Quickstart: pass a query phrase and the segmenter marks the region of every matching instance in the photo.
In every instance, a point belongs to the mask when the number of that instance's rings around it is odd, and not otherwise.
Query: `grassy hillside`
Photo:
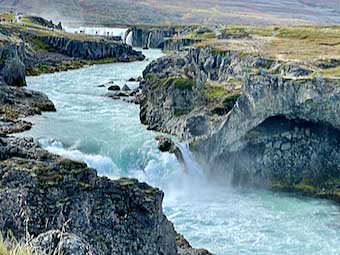
[[[303,24],[307,23],[320,24],[340,24],[340,0],[334,0],[321,1],[309,0],[241,0],[237,1],[233,0],[175,0],[171,1],[163,0],[76,0],[0,0],[0,10],[15,10],[38,14],[47,18],[51,18],[57,21],[61,20],[65,23],[76,24],[114,24],[121,23],[170,24],[196,23],[215,24],[220,23],[231,24]]]

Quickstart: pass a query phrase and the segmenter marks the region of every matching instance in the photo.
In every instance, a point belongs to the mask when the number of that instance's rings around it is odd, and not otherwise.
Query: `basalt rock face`
[[[183,247],[175,241],[177,235],[171,222],[168,221],[162,210],[162,202],[164,194],[159,190],[133,179],[122,179],[113,181],[108,178],[98,177],[95,170],[87,167],[85,163],[72,161],[52,154],[42,149],[30,138],[9,137],[8,134],[23,131],[31,128],[32,124],[19,118],[41,113],[43,111],[55,111],[54,105],[44,94],[9,85],[2,82],[8,80],[8,72],[2,72],[0,82],[0,230],[3,235],[31,242],[32,247],[47,254],[94,255],[98,254],[147,255],[206,254],[191,247]],[[23,69],[23,65],[10,65],[10,71],[15,73]]]
[[[85,41],[63,37],[49,36],[44,37],[39,37],[39,40],[51,46],[57,50],[57,51],[70,57],[91,60],[96,60],[108,58],[112,58],[119,62],[125,62],[135,60],[144,60],[144,57],[141,52],[138,52],[132,49],[132,47],[125,44],[116,42],[108,41],[102,40],[104,41]]]
[[[164,39],[167,37],[171,37],[175,35],[176,31],[176,29],[171,27],[167,28],[161,28],[141,27],[134,27],[129,30],[133,32],[132,40],[133,42],[133,46],[137,47],[141,47],[156,48],[163,49],[164,43]]]
[[[175,134],[189,141],[194,154],[212,180],[235,185],[253,185],[275,189],[300,191],[308,194],[340,200],[340,164],[339,157],[340,121],[338,114],[340,107],[340,88],[338,79],[303,77],[310,74],[310,70],[295,63],[283,63],[258,57],[242,56],[235,52],[218,52],[205,49],[191,49],[187,51],[165,57],[149,65],[144,72],[143,95],[141,106],[141,119],[149,128]],[[231,87],[230,80],[240,80],[242,89],[223,106],[209,103],[209,96],[214,95],[214,85],[209,87],[209,83],[216,81],[227,90]],[[193,81],[195,83],[176,83],[172,77]],[[225,99],[230,99],[229,94]]]
[[[49,100],[47,96],[39,92],[30,91],[23,88],[12,87],[4,84],[0,86],[0,134],[7,134],[14,133],[27,130],[31,128],[31,123],[23,120],[17,120],[20,118],[34,115],[39,114],[44,111],[55,111],[54,104]]]
[[[198,39],[182,38],[170,38],[172,39],[167,39],[164,41],[164,45],[163,50],[168,51],[180,51],[187,47],[188,47],[196,43],[198,43],[202,41],[203,40]]]
[[[169,41],[172,37],[190,32],[193,29],[190,27],[151,27],[145,26],[141,27],[134,27],[130,28],[128,32],[133,31],[132,38],[133,47],[152,48],[156,48],[160,49],[169,50],[170,46]],[[189,41],[185,40],[182,45],[189,44]],[[174,44],[172,44],[171,48],[175,48]]]
[[[23,62],[25,57],[24,43],[17,44],[15,43],[9,43],[5,42],[2,46],[0,42],[0,79],[2,79],[4,83],[14,86],[25,86],[26,82],[25,81],[25,66]]]
[[[340,100],[339,80],[333,79],[284,79],[279,76],[254,76],[247,79],[241,96],[230,113],[225,117],[223,125],[206,139],[191,145],[197,157],[204,164],[212,166],[210,174],[233,184],[253,184],[266,187],[293,190],[297,190],[315,195],[334,198],[339,200],[339,193],[340,163],[339,158],[340,120],[337,115],[340,108]]]
[[[242,57],[238,52],[215,52],[209,48],[204,49],[191,49],[158,59],[150,64],[143,73],[145,80],[142,84],[143,90],[143,97],[140,116],[142,122],[150,127],[149,128],[177,135],[184,138],[189,138],[207,135],[216,123],[208,120],[217,112],[227,113],[232,107],[240,89],[239,87],[244,79],[249,68],[254,67],[268,66],[273,63],[268,60],[251,57]],[[226,97],[221,101],[209,97],[210,88],[208,82],[224,84],[221,88]],[[212,85],[212,89],[216,88]]]
[[[35,145],[32,139],[14,138],[0,138],[0,229],[5,233],[10,230],[19,238],[23,238],[28,230],[30,234],[37,237],[34,245],[41,248],[52,247],[61,242],[66,248],[68,242],[82,248],[84,252],[78,254],[158,254],[177,255],[176,236],[173,226],[166,218],[162,211],[162,204],[163,194],[160,190],[152,188],[146,184],[130,179],[124,179],[113,181],[107,178],[98,177],[94,169],[87,168],[85,163],[74,162],[51,154]],[[58,231],[64,231],[63,239],[57,236]],[[69,249],[67,254],[71,254]]]
[[[55,111],[55,108],[52,102],[44,94],[27,90],[21,87],[26,85],[25,76],[25,66],[22,61],[25,57],[24,43],[18,44],[7,42],[0,47],[0,134],[8,134],[27,130],[31,128],[31,123],[23,120],[17,120],[20,118],[30,116],[35,114],[39,114],[43,111]]]

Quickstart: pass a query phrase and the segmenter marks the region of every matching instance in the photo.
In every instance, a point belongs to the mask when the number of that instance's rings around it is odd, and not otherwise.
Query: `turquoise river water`
[[[113,178],[126,177],[133,177],[160,188],[165,192],[164,211],[180,233],[184,234],[193,246],[206,248],[218,255],[275,255],[333,255],[340,254],[340,211],[338,206],[329,201],[300,197],[292,195],[251,189],[234,189],[226,187],[216,187],[206,182],[198,166],[191,159],[190,153],[183,144],[182,149],[187,162],[190,166],[189,174],[185,174],[174,156],[160,153],[154,140],[157,133],[148,131],[139,123],[139,106],[105,97],[106,89],[97,86],[112,80],[121,85],[128,84],[133,87],[138,84],[125,82],[131,77],[138,77],[150,61],[163,55],[159,50],[150,50],[143,52],[148,58],[142,62],[97,65],[77,70],[28,78],[28,88],[46,93],[55,104],[57,109],[57,113],[45,113],[41,116],[36,116],[30,119],[35,124],[33,129],[22,135],[33,136],[43,147],[52,152],[72,159],[85,161],[88,165],[97,169],[99,174]]]

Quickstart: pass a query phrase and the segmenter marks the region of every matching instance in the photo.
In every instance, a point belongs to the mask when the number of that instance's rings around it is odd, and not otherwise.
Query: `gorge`
[[[175,52],[163,52],[159,49],[133,49],[124,43],[106,38],[95,40],[84,35],[42,36],[35,33],[19,45],[5,41],[0,55],[2,60],[0,73],[6,84],[0,86],[1,109],[0,172],[0,230],[14,230],[16,237],[23,238],[29,232],[33,238],[33,244],[44,250],[62,249],[66,254],[154,254],[209,255],[207,250],[195,250],[177,231],[185,236],[193,246],[205,248],[217,255],[236,254],[339,254],[339,204],[328,199],[339,202],[338,91],[338,59],[299,62],[268,56],[260,49],[262,55],[240,51],[239,40],[249,44],[278,40],[302,40],[304,44],[311,43],[304,38],[296,37],[296,31],[275,29],[276,37],[270,28],[261,28],[261,38],[248,28],[221,28],[216,32],[207,28],[187,26],[173,32],[155,27],[131,30],[129,34],[133,46],[167,49]],[[155,140],[161,131],[179,148],[185,169],[173,153],[160,153]],[[37,39],[41,42],[48,57],[54,56],[56,67],[50,70],[53,65],[44,58],[34,58],[43,52],[36,49]],[[127,102],[130,96],[141,92],[140,106]],[[39,72],[25,78],[25,73],[33,74],[26,63],[33,63]],[[328,37],[331,32],[328,28],[311,35]],[[71,64],[63,69],[58,68],[65,61]],[[171,32],[170,42],[165,42],[165,35]],[[48,65],[47,72],[40,64]],[[76,61],[84,61],[74,68]],[[97,62],[107,58],[107,63]]]

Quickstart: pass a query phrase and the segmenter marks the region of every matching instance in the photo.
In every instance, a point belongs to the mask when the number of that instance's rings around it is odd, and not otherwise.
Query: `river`
[[[165,192],[164,211],[167,216],[174,224],[177,230],[184,235],[194,247],[203,247],[218,255],[251,255],[255,254],[264,255],[295,255],[299,254],[314,255],[333,255],[340,254],[340,211],[338,206],[330,201],[301,197],[283,193],[275,193],[263,190],[241,189],[213,186],[206,181],[199,168],[190,158],[190,153],[184,145],[182,149],[191,170],[186,175],[174,156],[160,153],[154,140],[157,133],[147,130],[139,121],[139,106],[105,97],[106,89],[98,86],[111,80],[120,85],[127,83],[132,88],[138,84],[126,82],[130,77],[139,77],[147,64],[163,54],[158,50],[149,50],[144,52],[147,57],[144,62],[120,63],[92,66],[70,71],[27,78],[28,88],[43,92],[54,102],[57,109],[57,113],[48,113],[30,118],[34,125],[33,129],[23,134],[25,136],[32,136],[45,148],[51,152],[76,160],[85,161],[88,165],[97,169],[99,174],[110,178],[133,177],[158,187]]]

